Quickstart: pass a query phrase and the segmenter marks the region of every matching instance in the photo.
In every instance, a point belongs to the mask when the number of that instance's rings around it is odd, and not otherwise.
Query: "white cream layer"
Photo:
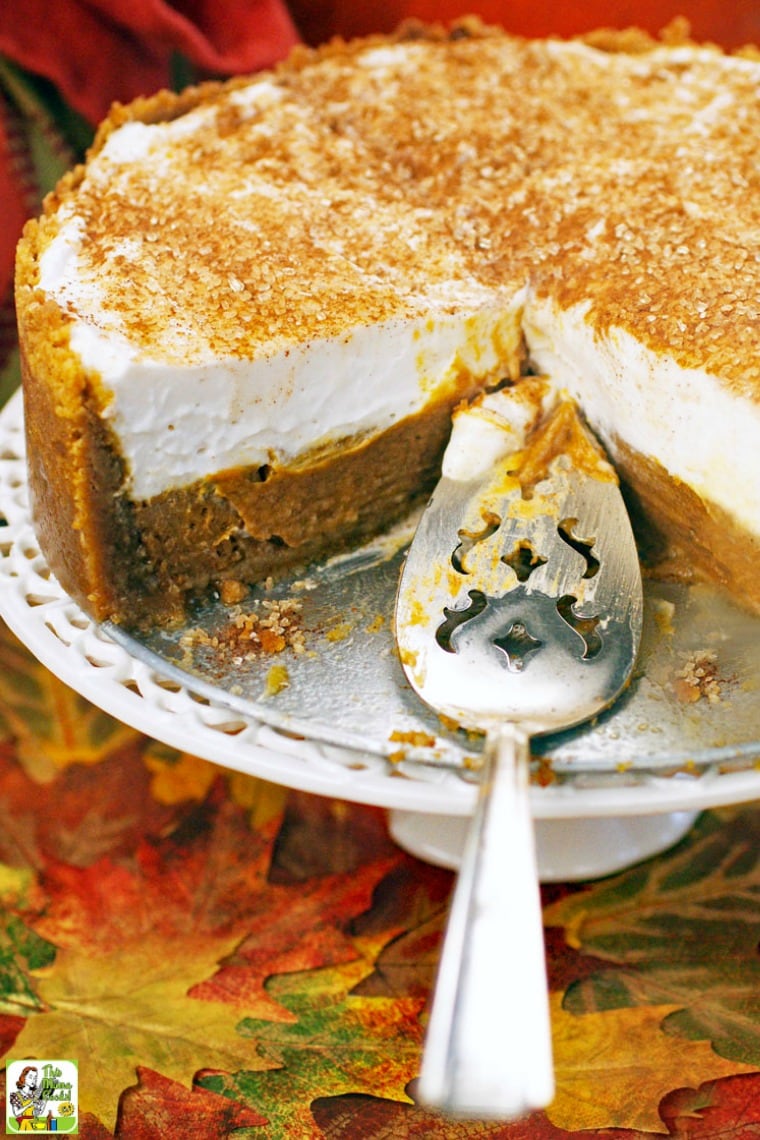
[[[519,300],[505,310],[485,306],[480,311],[391,322],[354,330],[344,338],[294,343],[250,361],[236,359],[211,361],[182,368],[130,356],[127,343],[113,353],[114,341],[77,322],[70,343],[87,367],[97,369],[113,396],[106,415],[119,440],[130,474],[130,495],[138,501],[238,466],[287,465],[315,450],[352,437],[375,435],[425,407],[433,395],[449,391],[463,371],[487,385],[502,379],[504,361],[496,346],[519,336]]]
[[[618,328],[598,335],[586,320],[583,305],[564,311],[550,301],[537,301],[525,290],[506,298],[488,294],[481,284],[454,281],[450,296],[415,297],[409,311],[419,315],[352,330],[344,338],[262,346],[255,360],[202,360],[181,368],[139,356],[115,326],[99,314],[96,288],[81,271],[77,219],[64,219],[60,234],[42,256],[40,287],[73,315],[71,345],[86,368],[98,372],[112,397],[107,413],[127,464],[131,495],[139,501],[238,465],[290,464],[311,451],[349,437],[377,434],[422,408],[435,394],[449,389],[463,369],[485,385],[499,379],[504,365],[498,346],[517,344],[521,327],[536,366],[575,399],[614,457],[617,441],[661,463],[673,476],[720,505],[751,531],[760,532],[760,480],[756,478],[760,407],[727,391],[716,378],[650,351]],[[138,161],[156,153],[162,136],[192,130],[197,117],[213,113],[203,109],[159,128],[132,123],[113,133],[94,169]],[[250,106],[280,100],[281,92],[267,81],[231,96]],[[395,48],[366,54],[365,66],[383,69],[403,49]],[[477,434],[469,446],[479,449]]]
[[[358,329],[344,338],[289,345],[253,360],[208,361],[181,369],[137,356],[118,334],[107,335],[81,320],[74,323],[70,342],[86,367],[97,370],[114,396],[107,413],[130,472],[130,493],[138,501],[236,466],[291,463],[312,450],[350,437],[376,434],[420,410],[436,392],[445,392],[463,367],[485,383],[493,383],[503,372],[497,345],[517,342],[521,324],[531,358],[540,371],[573,397],[614,457],[618,442],[658,462],[704,498],[721,505],[745,527],[760,532],[760,481],[755,478],[760,427],[760,405],[728,392],[716,378],[649,351],[626,332],[615,328],[599,335],[586,320],[583,305],[566,311],[520,292],[510,304],[472,306],[453,316],[431,307],[431,316]],[[55,244],[43,259],[43,288],[56,296],[54,260],[62,261]],[[476,433],[469,446],[479,451],[485,439]]]
[[[652,459],[705,500],[716,503],[748,530],[760,534],[760,481],[757,477],[760,430],[760,405],[729,391],[717,378],[702,370],[681,367],[670,357],[654,353],[618,327],[601,334],[585,319],[585,305],[563,311],[551,302],[538,303],[528,297],[524,313],[524,329],[533,362],[578,403],[589,422],[614,459],[621,443],[635,452]]]
[[[760,431],[760,406],[730,392],[704,371],[679,367],[672,359],[654,354],[618,327],[599,335],[585,319],[585,305],[564,311],[549,301],[539,303],[527,294],[522,322],[531,358],[538,371],[551,379],[553,392],[564,392],[575,400],[614,460],[621,444],[656,461],[705,500],[717,503],[749,531],[760,534],[760,481],[756,477]],[[549,410],[551,395],[540,406],[533,395],[526,403],[518,387],[493,394],[455,418],[452,437],[444,457],[444,474],[463,481],[481,476],[486,466],[522,446],[532,426]]]
[[[431,284],[424,297],[402,294],[408,317],[351,329],[344,336],[301,341],[284,337],[257,345],[251,359],[211,356],[194,328],[166,327],[167,360],[149,357],[124,334],[118,312],[104,306],[98,277],[82,253],[82,223],[68,203],[59,210],[59,232],[40,258],[40,288],[71,315],[70,344],[85,368],[98,374],[110,398],[105,414],[119,442],[132,498],[139,501],[239,466],[290,465],[312,452],[351,438],[373,436],[454,390],[464,374],[477,384],[492,385],[504,377],[505,350],[517,356],[522,295],[496,297],[477,281],[459,279]],[[172,180],[172,144],[218,114],[215,107],[201,105],[186,115],[166,123],[129,122],[113,132],[88,167],[87,181],[108,184],[125,165],[149,163],[157,176]],[[266,79],[230,93],[229,99],[250,114],[282,99],[282,91]],[[140,237],[116,250],[128,261],[141,255]],[[185,356],[189,363],[179,366],[169,361]],[[190,337],[191,352],[181,349]],[[382,65],[379,57],[366,66]]]

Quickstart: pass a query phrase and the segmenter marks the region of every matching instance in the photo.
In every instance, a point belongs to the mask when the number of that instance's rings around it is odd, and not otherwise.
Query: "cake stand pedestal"
[[[546,883],[592,880],[614,873],[672,847],[688,832],[697,818],[698,812],[684,810],[643,815],[541,819],[534,821],[539,880]],[[395,809],[389,812],[389,830],[395,841],[407,852],[429,863],[452,869],[458,869],[469,824],[468,816],[443,815]]]

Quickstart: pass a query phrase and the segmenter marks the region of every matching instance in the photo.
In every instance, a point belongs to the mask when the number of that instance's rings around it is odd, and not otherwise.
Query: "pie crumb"
[[[718,673],[717,655],[714,651],[700,650],[691,653],[687,656],[683,665],[675,674],[674,688],[677,699],[684,704],[696,702],[704,698],[710,703],[718,703],[721,699],[721,685]]]

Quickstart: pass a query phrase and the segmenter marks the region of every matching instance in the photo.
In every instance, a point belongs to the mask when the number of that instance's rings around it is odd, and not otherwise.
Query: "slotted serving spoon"
[[[395,615],[397,644],[407,678],[420,697],[446,719],[486,735],[480,792],[452,903],[425,1044],[419,1092],[425,1103],[454,1114],[485,1118],[512,1118],[547,1105],[552,1100],[554,1085],[541,910],[528,792],[531,735],[567,728],[596,715],[616,698],[628,681],[636,657],[642,625],[642,588],[637,552],[616,475],[568,401],[560,404],[539,430],[529,452],[512,453],[507,431],[498,432],[498,393],[473,410],[465,463],[450,444],[440,481],[420,521],[401,575]]]

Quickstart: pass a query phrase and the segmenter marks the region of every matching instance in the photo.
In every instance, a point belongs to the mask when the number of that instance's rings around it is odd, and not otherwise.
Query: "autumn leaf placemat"
[[[196,1138],[502,1138],[508,1140],[637,1140],[656,1136],[708,1140],[760,1138],[760,806],[705,813],[683,843],[664,855],[597,883],[545,888],[544,899],[557,1081],[557,1098],[547,1111],[510,1124],[447,1120],[416,1104],[415,1091],[427,1009],[452,883],[451,873],[414,860],[390,842],[382,810],[292,792],[218,767],[145,738],[95,709],[56,680],[0,626],[0,1045],[4,1058],[71,1058],[78,1068],[78,1136],[127,1140]]]

